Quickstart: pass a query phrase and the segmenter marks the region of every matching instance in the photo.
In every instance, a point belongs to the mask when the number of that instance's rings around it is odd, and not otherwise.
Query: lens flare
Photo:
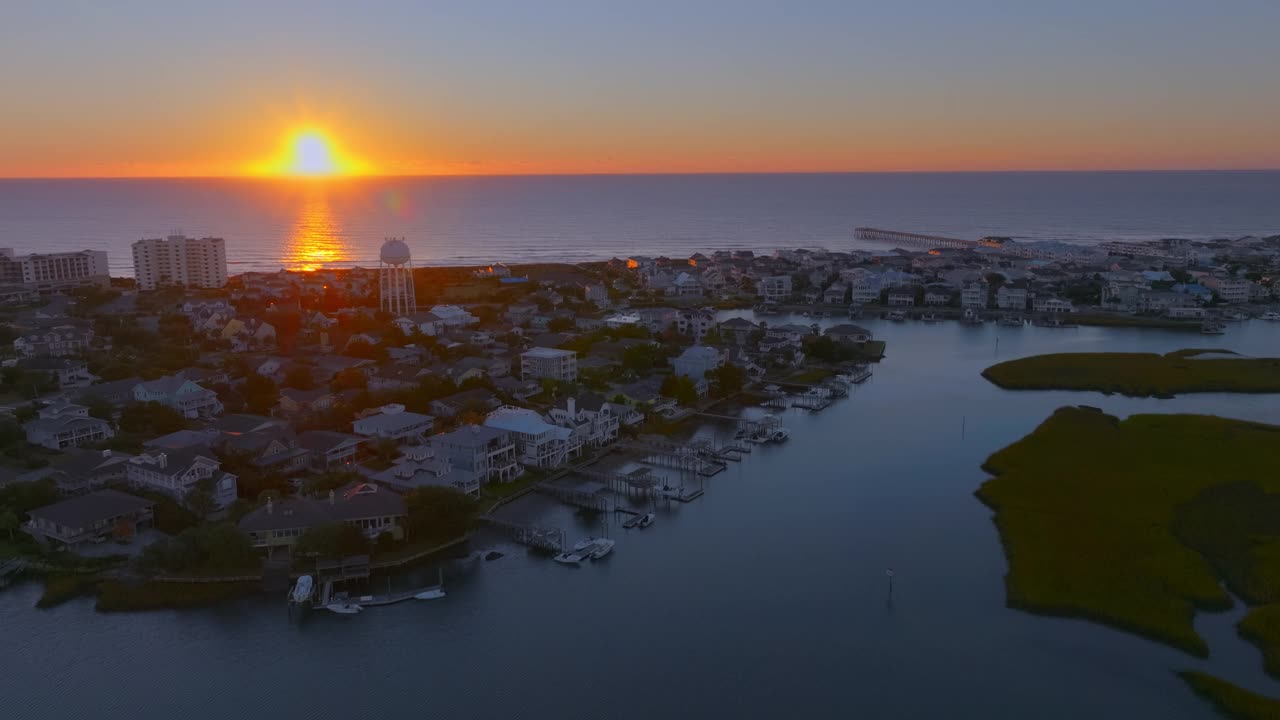
[[[341,151],[334,140],[318,128],[301,128],[289,134],[280,153],[275,157],[252,168],[255,174],[273,176],[326,177],[368,174],[371,170],[368,164]]]

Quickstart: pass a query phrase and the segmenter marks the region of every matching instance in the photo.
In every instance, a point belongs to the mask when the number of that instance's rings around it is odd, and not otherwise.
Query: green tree
[[[547,324],[546,329],[550,332],[565,332],[574,329],[576,325],[573,318],[565,317],[557,317],[551,319]]]
[[[727,397],[741,391],[746,383],[746,370],[736,365],[727,363],[721,367],[708,372],[707,377],[712,382],[714,394],[718,397]]]
[[[183,415],[169,407],[156,402],[135,403],[127,404],[122,410],[119,422],[120,429],[130,434],[156,436],[168,434],[186,428],[187,422]]]
[[[295,555],[312,556],[324,559],[338,558],[368,553],[368,542],[359,529],[347,523],[331,523],[310,528],[300,537],[295,547]]]
[[[330,390],[335,393],[339,393],[349,389],[366,389],[368,385],[368,379],[366,375],[358,369],[352,368],[348,368],[337,373],[333,378],[330,385]]]
[[[187,494],[184,499],[187,508],[200,519],[204,519],[218,509],[213,498],[211,478],[203,478]]]
[[[430,486],[411,491],[406,496],[408,530],[413,537],[447,540],[464,534],[469,528],[477,508],[475,499],[453,488]]]
[[[256,414],[268,414],[277,403],[279,398],[279,391],[274,381],[256,372],[251,372],[247,377],[242,389],[242,393],[249,411]]]
[[[682,405],[691,405],[697,402],[697,392],[696,385],[692,379],[683,376],[669,375],[663,381],[660,391],[663,396],[672,398]]]
[[[0,510],[0,529],[5,530],[11,542],[14,537],[14,533],[20,526],[20,521],[17,513],[12,509],[7,507]]]

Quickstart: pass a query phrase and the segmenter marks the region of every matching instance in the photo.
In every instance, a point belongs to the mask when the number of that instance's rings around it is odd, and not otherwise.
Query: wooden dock
[[[565,544],[565,532],[559,528],[550,528],[533,525],[526,525],[503,520],[490,516],[482,516],[482,520],[497,528],[505,530],[513,541],[526,546],[551,552],[561,552]]]

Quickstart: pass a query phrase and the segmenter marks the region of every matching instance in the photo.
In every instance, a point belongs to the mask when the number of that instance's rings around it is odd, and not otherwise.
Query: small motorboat
[[[440,588],[432,588],[418,593],[414,595],[414,598],[418,600],[431,600],[445,597],[445,592]]]
[[[1270,311],[1261,315],[1261,319],[1267,321],[1280,321],[1280,312]]]
[[[775,442],[783,442],[789,438],[789,431],[784,428],[775,428],[770,436],[770,439]]]
[[[1215,335],[1220,335],[1225,334],[1226,329],[1225,324],[1210,320],[1203,323],[1200,331],[1202,334]]]
[[[583,556],[575,552],[561,552],[553,557],[553,560],[558,563],[569,565],[577,565],[582,561]]]
[[[590,558],[594,560],[600,559],[610,554],[615,547],[615,541],[607,538],[596,539],[595,546],[589,554]]]
[[[906,313],[903,311],[893,311],[888,314],[888,320],[895,322],[904,322],[907,317]]]
[[[499,551],[495,550],[491,550],[484,554],[484,561],[493,561],[499,559],[503,557],[503,553]]]
[[[344,593],[340,593],[334,596],[330,603],[324,606],[324,609],[340,615],[353,615],[357,614],[363,610],[362,606],[354,602]]]
[[[653,513],[646,513],[640,517],[638,524],[639,528],[646,528],[653,524],[656,517]]]
[[[314,589],[314,583],[313,578],[309,575],[301,575],[290,593],[290,600],[295,603],[302,603],[310,600]]]
[[[583,554],[588,554],[596,546],[600,539],[589,537],[576,543],[573,548],[576,553]]]

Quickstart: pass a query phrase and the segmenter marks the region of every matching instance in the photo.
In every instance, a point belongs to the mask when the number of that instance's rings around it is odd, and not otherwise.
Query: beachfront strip
[[[13,337],[0,384],[10,426],[0,484],[50,482],[61,501],[22,512],[23,527],[41,542],[74,547],[106,537],[127,538],[152,521],[151,507],[121,502],[120,496],[177,502],[207,521],[232,517],[260,550],[291,546],[310,528],[337,522],[354,526],[370,539],[403,540],[404,499],[427,488],[444,488],[475,497],[531,474],[557,470],[629,437],[663,431],[671,421],[747,391],[785,408],[778,385],[810,389],[795,406],[822,409],[836,389],[821,382],[879,358],[884,349],[866,328],[843,321],[828,327],[723,316],[718,309],[754,307],[759,315],[786,312],[854,319],[866,311],[935,319],[1048,318],[1072,315],[1199,320],[1238,311],[1265,318],[1280,291],[1280,236],[1211,243],[1166,242],[1047,252],[992,238],[972,244],[902,235],[908,248],[882,253],[787,249],[774,252],[722,251],[680,259],[633,256],[600,263],[412,269],[416,307],[393,314],[381,309],[379,270],[363,269],[246,274],[227,278],[221,240],[176,237],[137,244],[141,290],[124,280],[22,284],[13,270],[14,294],[4,322]],[[98,260],[60,263],[66,273],[97,272]],[[8,252],[9,264],[28,262]]]

